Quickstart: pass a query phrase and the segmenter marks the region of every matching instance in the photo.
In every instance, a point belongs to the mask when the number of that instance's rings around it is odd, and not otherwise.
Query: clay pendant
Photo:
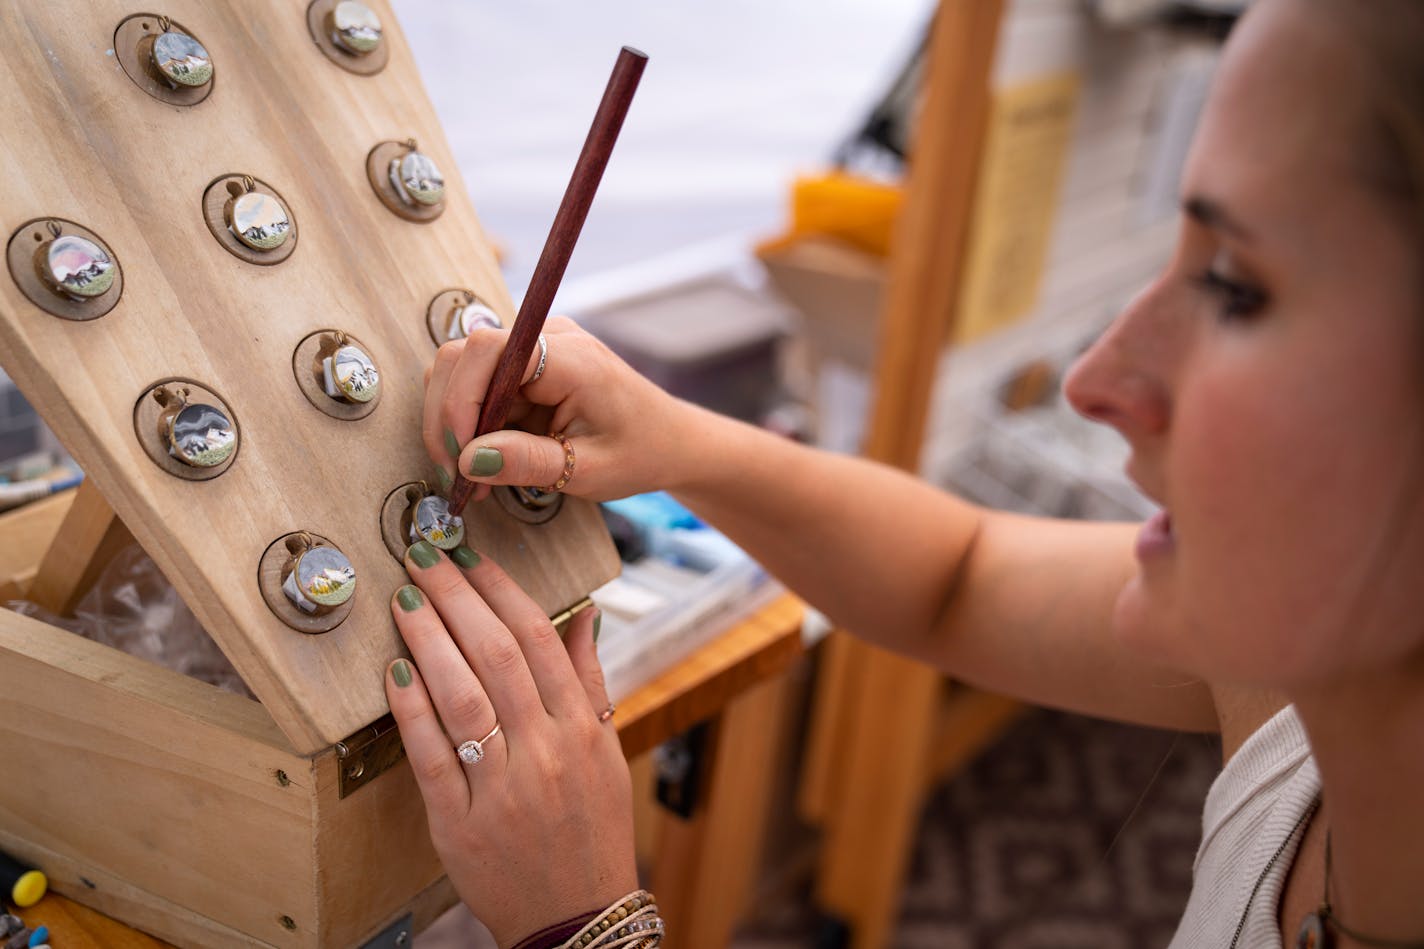
[[[1309,914],[1303,919],[1298,932],[1295,945],[1297,949],[1333,949],[1333,940],[1325,926],[1324,921],[1318,911]]]

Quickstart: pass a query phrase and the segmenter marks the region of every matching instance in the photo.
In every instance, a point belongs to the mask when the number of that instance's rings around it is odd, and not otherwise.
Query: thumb
[[[596,638],[602,619],[601,611],[595,607],[582,610],[574,616],[565,635],[565,644],[576,674],[586,693],[593,712],[597,714],[611,708],[602,667],[597,655]]]
[[[460,472],[470,480],[483,484],[540,487],[555,484],[564,473],[567,459],[563,446],[557,439],[512,429],[487,434],[471,441],[461,451],[458,462]]]

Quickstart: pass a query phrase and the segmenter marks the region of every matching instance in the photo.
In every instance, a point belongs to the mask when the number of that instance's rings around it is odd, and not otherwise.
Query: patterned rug
[[[952,782],[934,792],[926,807],[892,946],[902,949],[1143,949],[1167,946],[1185,904],[1205,793],[1220,766],[1219,742],[1213,737],[1181,735],[1048,712],[1034,712]],[[778,949],[813,945],[818,922],[806,889],[747,927],[736,942],[737,949]]]

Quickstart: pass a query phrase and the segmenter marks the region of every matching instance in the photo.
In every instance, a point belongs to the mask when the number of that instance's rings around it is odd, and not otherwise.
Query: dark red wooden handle
[[[627,46],[620,52],[515,321],[508,342],[498,362],[485,396],[475,433],[476,437],[503,427],[578,238],[647,61],[646,54]],[[459,516],[475,486],[459,470],[450,497],[450,510]]]

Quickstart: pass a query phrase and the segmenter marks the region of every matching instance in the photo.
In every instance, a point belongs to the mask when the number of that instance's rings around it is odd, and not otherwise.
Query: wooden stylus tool
[[[544,324],[647,61],[646,54],[626,46],[620,52],[515,321],[484,398],[474,437],[501,429],[507,421],[509,411]],[[450,511],[460,515],[475,487],[457,468],[456,479],[450,495]]]

